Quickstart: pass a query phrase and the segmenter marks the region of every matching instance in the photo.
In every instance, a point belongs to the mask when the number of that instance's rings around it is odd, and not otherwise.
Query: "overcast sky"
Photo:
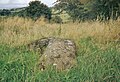
[[[33,0],[0,0],[0,9],[7,8],[12,8],[23,7],[27,6],[30,1],[35,1]],[[53,5],[52,4],[57,0],[41,0],[41,2],[47,4],[49,7]]]

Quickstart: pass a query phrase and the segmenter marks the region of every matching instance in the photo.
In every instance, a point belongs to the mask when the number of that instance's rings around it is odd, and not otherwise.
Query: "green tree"
[[[90,6],[88,5],[92,3],[88,3],[92,1],[90,0],[84,0],[86,1],[82,0],[59,0],[57,1],[55,6],[57,10],[59,9],[61,11],[66,11],[70,16],[72,18],[73,22],[77,20],[81,21],[90,19],[91,20],[92,19],[96,19],[96,16],[94,12],[90,9],[91,7],[90,8],[91,4]]]
[[[100,20],[106,20],[113,19],[117,19],[120,15],[120,0],[94,0],[93,9],[98,16]]]
[[[55,3],[57,3],[55,6],[57,10],[59,9],[61,13],[61,11],[65,11],[69,14],[73,21],[74,23],[74,21],[82,19],[83,13],[85,11],[83,5],[84,4],[81,4],[80,0],[59,0]]]
[[[0,11],[0,15],[3,16],[7,16],[11,15],[11,11],[6,9],[4,9]]]
[[[102,20],[117,19],[120,15],[120,0],[57,0],[56,4],[57,2],[56,6],[55,4],[57,10],[58,9],[61,11],[65,10],[70,15],[73,20],[86,20],[90,19],[91,20],[99,18],[97,19]]]
[[[26,14],[26,16],[31,17],[31,18],[36,20],[37,19],[42,16],[43,16],[48,19],[51,19],[51,9],[47,6],[44,4],[40,2],[42,1],[33,1],[29,3],[29,5],[25,10],[24,14]]]

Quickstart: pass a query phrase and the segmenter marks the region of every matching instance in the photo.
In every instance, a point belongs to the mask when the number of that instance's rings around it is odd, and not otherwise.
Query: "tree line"
[[[9,9],[11,10],[6,9],[0,10],[0,16],[15,16],[26,17],[33,18],[31,19],[36,20],[42,16],[43,16],[48,19],[51,19],[51,13],[52,13],[50,8],[46,5],[42,3],[40,2],[42,1],[39,1],[35,0],[37,1],[32,1],[30,2],[28,7],[23,8],[22,10],[22,7],[20,11],[18,7],[18,9]]]
[[[25,9],[18,12],[16,12],[12,13],[11,10],[6,10],[4,9],[0,11],[0,15],[3,16],[10,16],[8,15],[17,16],[15,15],[19,16],[24,17],[29,17],[35,20],[40,17],[43,16],[48,19],[50,20],[52,17],[52,8],[55,10],[60,12],[59,14],[63,12],[61,11],[66,11],[73,21],[74,23],[77,19],[78,21],[93,20],[108,20],[112,19],[114,20],[118,19],[118,18],[120,15],[120,0],[58,0],[54,3],[55,5],[54,7],[50,8],[46,5],[42,3],[40,2],[42,1],[34,1],[30,2],[28,7],[25,8]]]
[[[64,10],[70,15],[73,20],[73,21],[78,20],[97,20],[95,19],[102,20],[107,20],[114,19],[116,20],[120,15],[120,0],[57,0],[56,4],[57,2],[56,6],[55,4],[57,11],[59,8],[60,12],[62,9],[62,11]]]

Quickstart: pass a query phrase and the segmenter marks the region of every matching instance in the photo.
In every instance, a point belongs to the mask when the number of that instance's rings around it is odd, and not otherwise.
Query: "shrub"
[[[60,16],[56,16],[52,18],[51,21],[53,23],[62,23],[62,18]]]

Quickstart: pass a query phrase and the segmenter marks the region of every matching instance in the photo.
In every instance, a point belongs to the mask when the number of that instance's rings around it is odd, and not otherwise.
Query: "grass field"
[[[45,23],[43,19],[39,19],[39,20],[35,22],[30,19],[26,19],[17,17],[12,18],[12,17],[4,19],[0,19],[0,82],[119,82],[120,80],[120,20],[115,21],[103,22],[96,21],[94,22],[68,23],[64,24],[53,24]],[[35,52],[31,51],[30,51],[24,46],[27,44],[37,39],[43,38],[44,37],[55,37],[66,38],[74,40],[76,44],[77,48],[77,59],[78,63],[77,66],[69,70],[60,72],[57,71],[52,68],[48,68],[50,69],[44,71],[40,71],[38,67],[39,59],[39,54]]]

